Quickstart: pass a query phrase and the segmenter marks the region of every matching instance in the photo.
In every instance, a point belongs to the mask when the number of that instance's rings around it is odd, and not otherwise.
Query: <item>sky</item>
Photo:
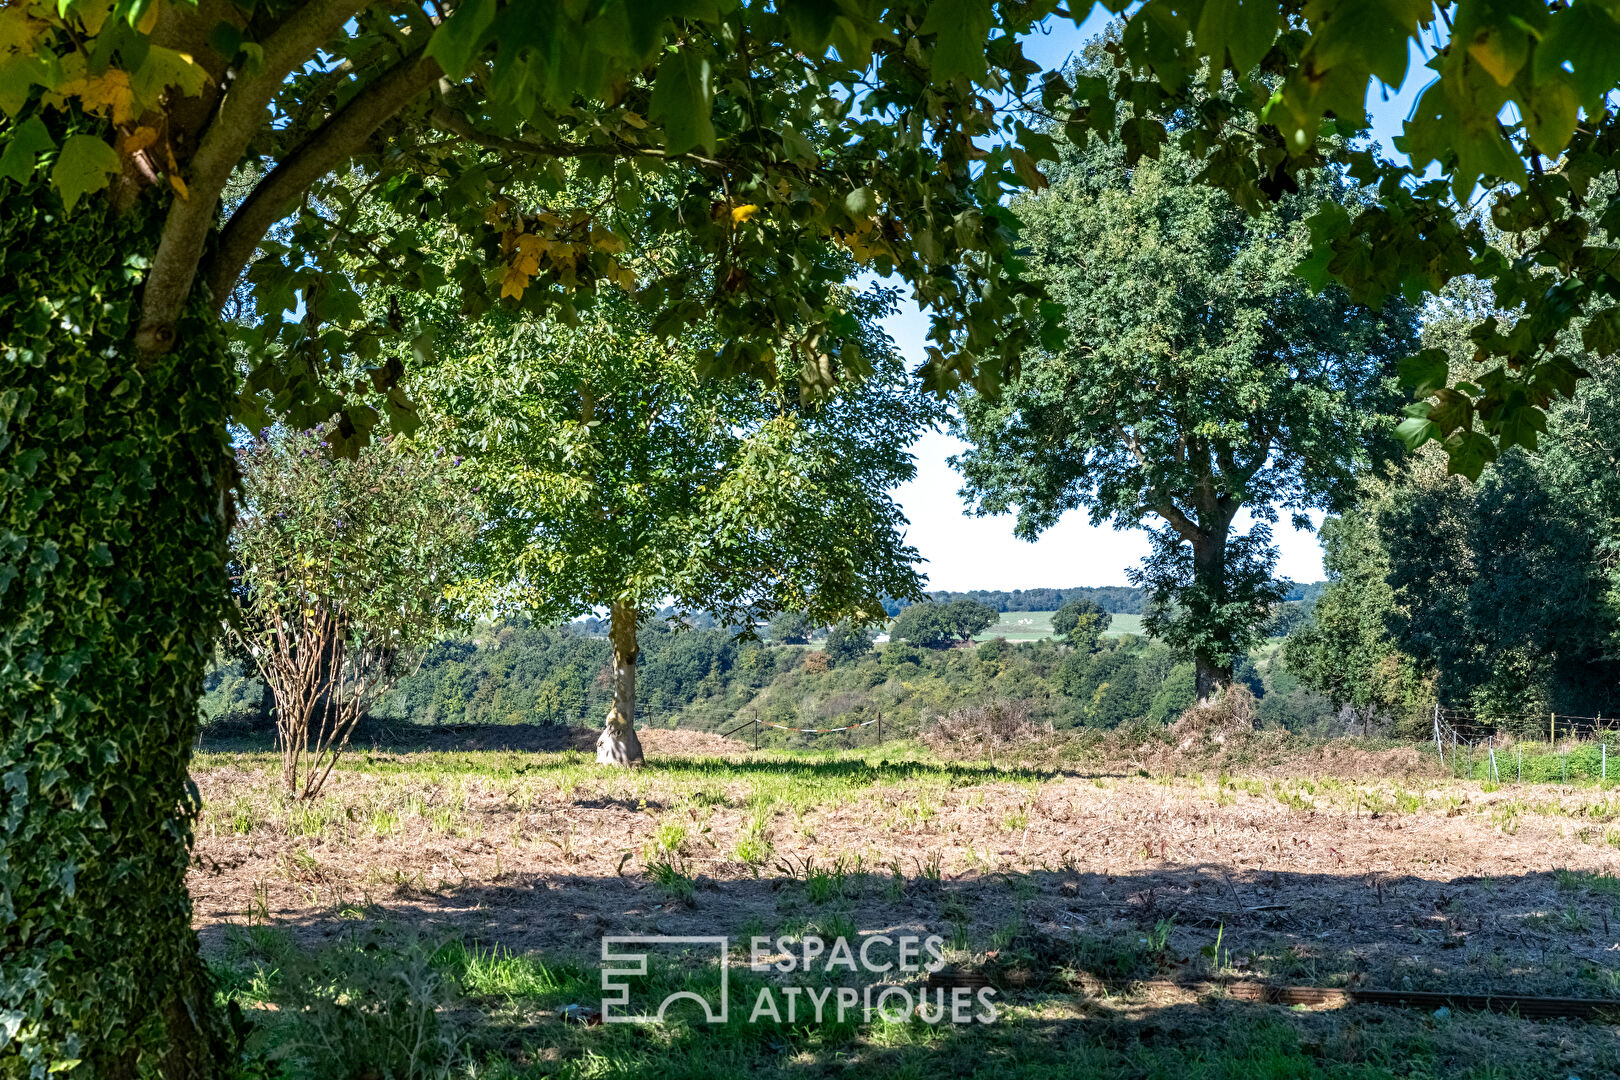
[[[911,524],[906,537],[920,552],[928,588],[955,590],[1127,585],[1126,570],[1148,553],[1147,533],[1140,528],[1118,530],[1106,523],[1092,524],[1083,510],[1073,510],[1032,543],[1013,536],[1014,515],[972,518],[958,492],[962,478],[946,461],[965,445],[945,432],[927,433],[910,448],[918,466],[916,478],[893,492]],[[1393,156],[1390,142],[1433,73],[1423,67],[1427,60],[1414,45],[1404,86],[1373,95],[1370,105],[1375,139]],[[1324,515],[1312,512],[1312,531],[1293,530],[1286,514],[1272,527],[1279,551],[1277,575],[1304,583],[1323,578],[1321,554],[1315,530]],[[1054,23],[1051,34],[1033,36],[1024,42],[1025,54],[1045,69],[1058,66],[1107,25],[1107,14],[1098,7],[1081,27]],[[902,298],[900,310],[884,324],[912,368],[922,363],[928,320],[909,298]],[[1246,529],[1250,520],[1241,515],[1236,525]]]

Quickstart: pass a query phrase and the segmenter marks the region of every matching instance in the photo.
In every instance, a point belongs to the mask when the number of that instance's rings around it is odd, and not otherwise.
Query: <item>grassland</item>
[[[647,731],[648,767],[633,773],[599,769],[580,751],[358,752],[341,765],[323,799],[290,804],[274,792],[275,762],[267,752],[204,753],[196,770],[205,805],[190,882],[206,951],[230,999],[255,1023],[250,1045],[290,1076],[661,1077],[800,1076],[1229,1077],[1590,1077],[1620,1074],[1615,1026],[1356,1008],[1307,1012],[1232,1000],[1195,984],[1241,978],[1291,984],[1620,997],[1613,926],[1620,930],[1620,797],[1600,786],[1490,786],[1445,776],[1412,749],[1361,745],[1223,747],[1218,753],[1121,760],[1120,746],[1070,744],[1000,749],[993,761],[943,760],[910,743],[826,754],[749,753],[709,736]],[[851,938],[878,931],[940,934],[952,967],[984,973],[999,993],[997,1022],[962,1027],[849,1020],[707,1024],[684,1012],[661,1027],[577,1024],[558,1017],[567,1005],[598,1006],[600,942],[606,933]],[[717,991],[717,966],[655,960],[648,990]],[[782,976],[753,974],[739,950],[728,965],[734,1011]]]
[[[997,624],[975,638],[978,642],[1000,637],[1013,641],[1033,641],[1052,637],[1051,618],[1054,612],[1048,611],[1031,611],[1027,612],[1004,612]],[[1113,636],[1142,633],[1141,616],[1133,614],[1113,614],[1106,634]]]

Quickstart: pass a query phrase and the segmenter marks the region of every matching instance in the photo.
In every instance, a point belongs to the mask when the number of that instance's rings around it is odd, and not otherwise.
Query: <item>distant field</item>
[[[1052,611],[1033,611],[1029,612],[1007,612],[1002,614],[1000,622],[975,638],[979,642],[1003,636],[1010,641],[1033,641],[1053,636],[1051,625]],[[1114,614],[1107,635],[1142,634],[1140,614]]]

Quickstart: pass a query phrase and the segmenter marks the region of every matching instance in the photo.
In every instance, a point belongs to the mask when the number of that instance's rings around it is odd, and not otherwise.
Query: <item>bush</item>
[[[995,699],[983,704],[960,707],[939,718],[926,728],[921,736],[922,741],[935,750],[968,753],[1029,744],[1053,733],[1051,724],[1039,724],[1031,720],[1030,702]]]
[[[834,666],[845,666],[857,662],[871,650],[874,639],[868,630],[852,626],[848,623],[841,623],[831,629],[826,642],[826,652]]]
[[[813,650],[804,653],[803,666],[805,671],[813,674],[824,673],[831,669],[829,653],[819,650]]]
[[[995,609],[972,600],[958,599],[945,604],[925,603],[908,606],[895,621],[891,630],[891,636],[925,648],[946,648],[959,643],[964,643],[999,620],[999,614]]]
[[[810,639],[812,629],[806,616],[797,612],[781,612],[772,619],[769,625],[769,634],[771,641],[777,644],[807,644]]]

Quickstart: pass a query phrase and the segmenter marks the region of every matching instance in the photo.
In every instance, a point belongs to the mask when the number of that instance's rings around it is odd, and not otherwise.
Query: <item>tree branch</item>
[[[479,131],[460,114],[448,107],[437,107],[430,112],[429,119],[435,127],[486,149],[509,153],[558,158],[601,156],[632,157],[637,156],[689,162],[713,168],[725,169],[725,162],[688,152],[672,155],[659,148],[638,146],[620,143],[600,144],[540,143],[491,135]]]
[[[205,275],[216,309],[223,305],[267,230],[286,213],[287,207],[322,176],[353,155],[381,125],[444,75],[437,62],[416,52],[371,82],[272,170],[255,187],[226,224]]]
[[[171,204],[157,252],[144,286],[136,346],[146,356],[165,354],[175,341],[175,324],[192,289],[223,188],[254,137],[263,129],[267,108],[290,71],[306,61],[366,4],[369,0],[309,0],[262,42],[262,64],[256,76],[235,79],[187,164],[189,197],[177,197]]]

